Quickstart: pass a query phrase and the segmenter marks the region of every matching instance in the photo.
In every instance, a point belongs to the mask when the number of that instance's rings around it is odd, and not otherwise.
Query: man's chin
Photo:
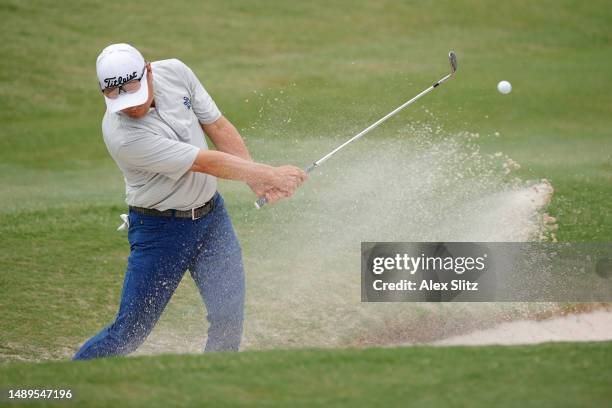
[[[132,118],[137,119],[145,116],[148,111],[148,109],[143,106],[137,106],[139,107],[134,107],[123,109],[122,112]]]

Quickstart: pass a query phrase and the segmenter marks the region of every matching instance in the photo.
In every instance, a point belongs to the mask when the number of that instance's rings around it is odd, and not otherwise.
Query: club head
[[[450,51],[448,56],[451,68],[451,74],[455,74],[455,73],[457,69],[457,59],[456,55],[454,51]]]

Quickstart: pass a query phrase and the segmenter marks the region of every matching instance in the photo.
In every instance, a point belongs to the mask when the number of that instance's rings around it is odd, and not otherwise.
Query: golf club
[[[309,173],[326,161],[339,151],[351,143],[359,139],[366,134],[377,127],[384,122],[395,115],[408,106],[423,96],[427,94],[449,79],[453,77],[457,69],[457,59],[456,54],[451,50],[448,55],[451,68],[451,72],[435,83],[431,86],[412,98],[372,124],[327,154],[304,169],[308,173]],[[255,207],[260,210],[267,202],[266,198],[262,196],[255,203]]]

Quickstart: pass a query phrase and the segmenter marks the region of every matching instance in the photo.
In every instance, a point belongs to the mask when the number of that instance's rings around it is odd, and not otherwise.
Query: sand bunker
[[[429,343],[435,345],[503,345],[535,344],[537,343],[567,341],[571,342],[580,341],[607,341],[612,340],[612,311],[597,311],[589,313],[563,316],[540,321],[522,320],[504,323],[489,329],[475,331],[469,334],[453,336]]]
[[[546,180],[526,181],[513,176],[518,164],[502,153],[484,154],[474,142],[480,136],[468,133],[450,134],[428,125],[415,125],[402,130],[396,135],[379,135],[361,141],[313,173],[312,178],[294,198],[259,211],[248,212],[241,221],[235,220],[244,251],[248,283],[243,346],[245,350],[299,347],[385,346],[397,344],[430,342],[480,329],[489,328],[501,322],[530,317],[532,309],[544,310],[555,309],[556,305],[488,304],[426,304],[404,303],[384,304],[362,303],[360,299],[360,245],[361,241],[454,242],[536,241],[542,239],[551,223],[545,212],[553,193],[553,187]],[[172,318],[164,318],[140,353],[181,352],[201,349],[205,337],[201,301],[195,298],[194,303],[174,311]],[[305,140],[297,144],[295,154],[307,159],[327,150],[335,144],[329,140]],[[289,162],[300,162],[295,157],[286,157]],[[191,320],[190,316],[201,316],[199,321]]]

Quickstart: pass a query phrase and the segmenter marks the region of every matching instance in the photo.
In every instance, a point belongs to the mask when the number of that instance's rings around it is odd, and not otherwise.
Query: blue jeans
[[[74,360],[80,360],[127,354],[132,352],[142,344],[153,328],[188,268],[203,298],[207,311],[207,318],[209,322],[208,338],[204,351],[237,351],[241,342],[245,290],[243,265],[240,246],[234,231],[222,197],[217,193],[213,200],[212,210],[208,214],[197,220],[181,218],[143,215],[130,211],[128,238],[131,248],[122,293],[121,303],[115,321],[86,342],[74,356]]]

